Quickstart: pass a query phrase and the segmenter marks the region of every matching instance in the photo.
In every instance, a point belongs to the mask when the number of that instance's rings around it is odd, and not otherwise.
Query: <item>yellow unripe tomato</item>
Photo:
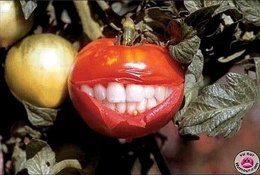
[[[12,47],[7,54],[5,65],[5,79],[11,91],[19,100],[23,100],[38,107],[55,108],[62,103],[67,94],[67,79],[71,68],[74,62],[77,53],[76,50],[71,43],[59,36],[52,34],[36,34],[27,37]]]
[[[30,30],[33,24],[33,16],[26,20],[24,17],[21,7],[21,6],[18,0],[3,0],[5,1],[0,1],[0,48],[3,47],[7,47],[11,45],[18,40],[27,34]]]

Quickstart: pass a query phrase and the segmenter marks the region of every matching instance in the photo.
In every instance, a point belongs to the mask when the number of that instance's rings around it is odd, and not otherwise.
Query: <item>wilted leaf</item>
[[[29,158],[26,162],[26,168],[28,171],[29,175],[42,174],[49,174],[51,175],[51,167],[54,165],[55,161],[55,154],[49,146],[45,146],[35,155],[30,160]]]
[[[206,28],[206,26],[209,22],[212,17],[212,16],[217,8],[220,6],[218,5],[214,5],[216,6],[205,7],[198,10],[193,13],[190,14],[185,20],[185,21],[188,25],[193,26],[193,27],[197,32],[198,36],[202,36]]]
[[[22,7],[22,9],[25,19],[28,19],[31,15],[37,6],[37,4],[36,0],[20,0],[20,3]]]
[[[47,108],[43,108],[35,106],[24,101],[23,102],[23,106],[24,104],[28,117],[29,121],[35,126],[48,126],[53,125],[53,124],[56,119],[57,114],[58,110],[57,109]]]
[[[184,116],[183,115],[187,109],[188,105],[198,96],[199,91],[201,88],[203,84],[203,77],[202,73],[203,67],[203,56],[200,49],[198,51],[194,57],[193,60],[189,66],[185,76],[185,87],[184,91],[185,99],[185,103],[182,109],[175,115],[174,119],[174,123],[178,123]]]
[[[26,158],[27,160],[32,158],[43,148],[48,146],[49,145],[45,142],[41,140],[37,139],[32,139],[28,145],[26,147]]]
[[[203,1],[204,7],[208,7],[212,6],[219,5],[225,1],[227,0],[205,0]]]
[[[67,160],[63,160],[59,162],[58,162],[55,164],[54,165],[51,170],[51,174],[56,174],[65,168],[73,168],[80,169],[82,168],[78,160],[74,159],[65,159]]]
[[[178,44],[181,40],[182,42],[183,36],[182,27],[180,22],[181,21],[177,20],[174,19],[170,21],[167,26],[167,30],[168,36],[167,35],[169,41],[168,42],[173,45]]]
[[[231,16],[234,21],[236,21],[242,18],[242,15],[235,6],[234,2],[230,0],[225,0],[220,3],[218,8],[216,9],[212,15],[213,18],[215,16],[222,13],[226,13],[227,15]]]
[[[18,143],[16,143],[13,150],[12,159],[14,163],[13,167],[14,166],[15,175],[16,174],[20,171],[25,168],[26,164],[25,166],[26,162],[26,155],[25,151],[20,148]]]
[[[81,169],[81,166],[78,160],[74,159],[67,159],[56,163],[55,153],[54,153],[49,145],[45,142],[41,140],[36,139],[32,139],[30,143],[27,145],[26,150],[26,156],[27,160],[25,163],[25,167],[28,171],[29,175],[42,174],[54,175],[56,174],[65,168],[71,167],[74,168]]]
[[[180,133],[184,135],[188,134],[196,135],[206,131],[210,136],[215,136],[220,134],[224,134],[224,136],[231,136],[239,130],[240,126],[241,120],[247,112],[252,106],[255,100],[257,94],[256,91],[256,85],[253,80],[246,76],[234,73],[230,73],[226,76],[228,85],[222,84],[214,84],[205,88],[199,96],[189,105],[187,111],[182,115],[186,117],[181,121],[179,121],[179,125]]]
[[[191,62],[192,60],[192,59],[197,52],[199,48],[200,44],[200,38],[196,35],[196,31],[193,30],[192,27],[188,26],[184,23],[181,24],[182,28],[182,32],[184,37],[183,41],[175,45],[170,45],[169,47],[170,53],[173,57],[173,58],[182,63],[187,64]]]
[[[158,23],[159,28],[160,26],[164,26],[166,29],[166,25],[167,26],[169,22],[174,16],[171,11],[162,9],[158,7],[153,7],[151,8],[147,8],[145,11],[145,15],[144,20],[146,23],[155,22],[153,23]]]
[[[128,1],[122,1],[118,2],[116,1],[111,4],[111,9],[117,14],[121,16],[125,15],[125,14],[129,13],[135,9],[137,8],[138,4],[138,2],[132,3],[134,2]]]
[[[184,4],[187,9],[190,13],[192,13],[200,9],[201,7],[202,9],[202,4],[200,0],[184,0]]]
[[[235,1],[234,1],[236,5],[243,14],[246,21],[250,23],[252,23],[257,26],[260,26],[260,1],[258,0],[237,0]]]

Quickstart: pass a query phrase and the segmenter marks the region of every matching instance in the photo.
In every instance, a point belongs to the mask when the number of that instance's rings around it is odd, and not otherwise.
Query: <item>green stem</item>
[[[122,44],[125,45],[132,45],[134,41],[135,35],[135,26],[134,22],[130,17],[126,17],[126,19],[122,22],[123,26],[123,33]]]

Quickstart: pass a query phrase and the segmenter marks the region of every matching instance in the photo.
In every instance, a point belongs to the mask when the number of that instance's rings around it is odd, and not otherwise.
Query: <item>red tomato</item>
[[[166,49],[157,45],[147,44],[132,46],[114,45],[114,39],[99,39],[92,42],[83,48],[78,55],[70,76],[68,85],[71,99],[75,107],[86,122],[91,128],[103,134],[120,138],[131,138],[140,137],[156,131],[162,127],[170,121],[174,113],[178,111],[183,98],[184,78],[184,74],[180,65],[172,60],[171,57]],[[156,101],[156,105],[152,102]]]

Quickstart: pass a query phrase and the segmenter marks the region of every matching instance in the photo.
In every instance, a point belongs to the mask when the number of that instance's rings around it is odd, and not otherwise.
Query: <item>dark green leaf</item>
[[[41,108],[28,103],[24,101],[23,102],[23,103],[26,109],[29,121],[35,126],[40,126],[38,127],[44,126],[48,126],[53,125],[53,124],[56,119],[57,114],[58,110],[57,109],[47,108]]]
[[[22,7],[22,9],[25,19],[29,19],[29,17],[30,17],[37,6],[37,4],[36,0],[20,0],[20,3]]]
[[[258,0],[237,0],[235,1],[234,1],[236,5],[242,13],[244,17],[247,22],[252,23],[257,26],[260,26],[260,1]]]
[[[194,56],[192,60],[192,62],[188,67],[187,73],[185,74],[193,74],[195,77],[197,82],[202,75],[202,72],[204,63],[203,56],[201,50],[198,50],[196,54]]]
[[[214,136],[222,134],[226,137],[234,135],[239,129],[241,121],[244,116],[247,112],[252,106],[255,100],[257,94],[256,91],[256,82],[246,76],[234,73],[230,73],[226,76],[228,85],[222,84],[214,84],[205,88],[202,92],[188,107],[183,116],[185,116],[182,121],[179,121],[180,133],[185,135],[188,134],[196,135],[206,131],[210,136]]]
[[[185,97],[185,103],[182,109],[175,115],[174,119],[174,123],[179,123],[177,122],[181,121],[184,116],[183,115],[187,109],[188,105],[198,96],[199,91],[203,85],[203,77],[202,73],[203,65],[203,56],[200,49],[198,51],[194,57],[193,60],[189,66],[187,72],[186,70],[185,79],[185,87],[184,91]]]
[[[183,41],[175,45],[170,45],[169,47],[170,53],[174,59],[182,63],[187,64],[191,62],[192,60],[192,59],[197,52],[199,48],[200,44],[200,38],[196,35],[196,31],[193,30],[192,27],[191,27],[184,23],[181,24],[181,25],[184,38]]]

